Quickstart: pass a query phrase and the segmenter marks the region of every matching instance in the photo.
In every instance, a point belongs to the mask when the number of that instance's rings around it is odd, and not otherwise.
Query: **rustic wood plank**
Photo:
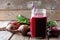
[[[29,40],[60,40],[60,36],[55,38],[53,37],[48,39],[47,37],[43,39],[37,38],[32,38],[31,36]]]
[[[41,40],[36,38],[31,38],[31,36],[29,40]]]
[[[30,14],[31,14],[30,10],[16,10],[14,11],[6,10],[4,11],[0,11],[0,20],[17,20],[16,16],[20,14],[28,18],[30,18]]]
[[[6,27],[11,21],[0,21],[0,28]]]
[[[23,36],[22,37],[21,33],[18,33],[14,35],[11,39],[12,40],[29,40],[29,37]]]
[[[49,38],[43,39],[31,38],[31,36],[29,40],[60,40],[60,36],[59,38],[51,38],[47,39]]]
[[[31,38],[29,36],[25,36],[25,40],[29,40]]]
[[[59,38],[51,38],[48,40],[60,40]]]
[[[12,40],[11,39],[15,33],[12,33],[12,34],[9,38],[8,40]]]
[[[7,31],[0,31],[0,40],[8,40],[12,34],[13,33],[11,33]]]

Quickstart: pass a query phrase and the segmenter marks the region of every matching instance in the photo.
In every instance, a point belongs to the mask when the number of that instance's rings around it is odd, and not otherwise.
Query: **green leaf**
[[[56,26],[56,22],[52,20],[48,20],[47,23],[47,27],[49,28],[55,26]]]
[[[30,20],[27,18],[21,15],[20,15],[16,16],[16,17],[20,23],[30,24]]]

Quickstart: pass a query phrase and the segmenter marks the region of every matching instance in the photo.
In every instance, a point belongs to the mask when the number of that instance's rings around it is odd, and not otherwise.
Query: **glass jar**
[[[40,9],[36,8],[33,6],[31,14],[30,23],[30,25],[31,37],[40,37],[44,38],[46,35],[46,24],[47,20],[46,13],[46,9]]]

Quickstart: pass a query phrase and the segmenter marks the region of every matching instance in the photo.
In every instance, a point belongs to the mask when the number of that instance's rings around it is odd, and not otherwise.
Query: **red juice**
[[[46,25],[47,17],[32,17],[30,20],[30,25],[31,37],[43,37],[43,39],[46,35]]]

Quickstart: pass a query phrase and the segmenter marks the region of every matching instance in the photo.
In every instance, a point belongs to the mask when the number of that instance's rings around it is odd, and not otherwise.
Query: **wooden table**
[[[7,31],[0,31],[0,40],[49,40],[47,39],[42,39],[32,38],[28,36],[22,36],[21,33],[19,33],[13,34]],[[60,40],[60,38],[50,38],[50,40]]]
[[[6,31],[0,31],[0,40],[49,40],[46,38],[47,39],[42,39],[32,38],[28,36],[24,36],[20,33],[16,33],[14,34],[10,32]],[[0,21],[0,28],[5,27],[7,26],[10,21]],[[50,38],[50,40],[60,40],[60,36],[59,38]]]
[[[7,31],[0,31],[0,40],[8,40],[12,34],[13,33],[11,33]]]

